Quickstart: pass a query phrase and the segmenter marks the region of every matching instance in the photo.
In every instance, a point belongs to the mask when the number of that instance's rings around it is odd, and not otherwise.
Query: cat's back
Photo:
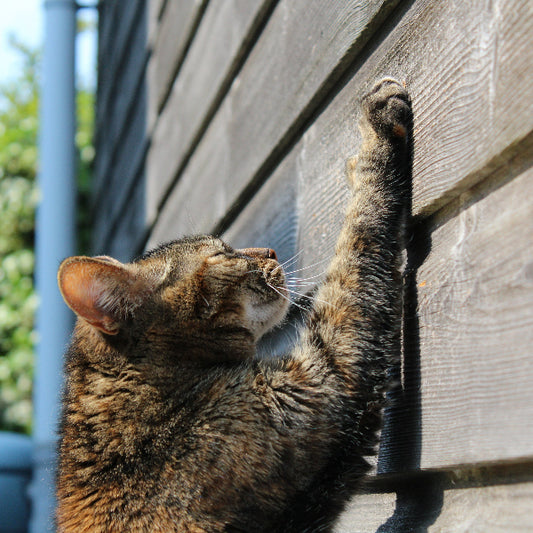
[[[159,376],[146,375],[139,369],[126,369],[116,376],[104,375],[87,366],[70,370],[69,393],[76,396],[67,403],[74,408],[65,410],[60,471],[58,521],[59,531],[180,531],[275,531],[274,521],[292,497],[309,483],[309,453],[313,446],[308,433],[302,430],[298,439],[299,427],[307,427],[310,416],[316,429],[317,445],[314,464],[324,462],[325,431],[320,430],[321,423],[327,425],[328,415],[322,412],[323,402],[299,386],[299,381],[308,388],[312,380],[294,361],[288,366],[279,362],[272,364],[252,361],[202,372],[187,391],[177,390],[174,377],[166,368]],[[305,413],[300,401],[309,393]],[[295,407],[292,416],[287,408],[291,401]],[[287,484],[289,478],[298,481]]]

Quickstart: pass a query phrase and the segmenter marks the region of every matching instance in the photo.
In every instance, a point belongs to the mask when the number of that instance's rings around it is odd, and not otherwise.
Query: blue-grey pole
[[[53,531],[55,462],[60,398],[62,386],[62,357],[72,326],[72,315],[63,302],[57,287],[56,272],[60,261],[75,252],[75,201],[76,197],[75,176],[75,64],[76,0],[43,0],[45,26],[40,109],[40,137],[39,141],[40,165],[38,180],[41,198],[37,213],[36,244],[36,281],[40,302],[37,318],[38,339],[34,389],[34,470],[31,490],[32,508],[30,531],[34,533]]]

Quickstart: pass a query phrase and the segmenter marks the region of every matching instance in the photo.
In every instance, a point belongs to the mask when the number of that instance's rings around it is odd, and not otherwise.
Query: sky
[[[9,48],[9,35],[14,34],[22,43],[33,47],[42,46],[44,34],[44,16],[43,7],[45,0],[3,0],[0,18],[0,84],[16,76],[16,70],[19,66],[18,55]],[[86,86],[95,86],[95,65],[96,43],[95,32],[84,32],[77,38],[77,71],[78,79]],[[85,19],[96,20],[96,9],[85,9],[80,11],[79,15]],[[92,5],[95,1],[85,1],[80,3]]]

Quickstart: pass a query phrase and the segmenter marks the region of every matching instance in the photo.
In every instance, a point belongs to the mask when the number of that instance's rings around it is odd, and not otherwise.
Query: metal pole
[[[43,0],[45,29],[40,112],[40,161],[39,184],[41,200],[37,213],[36,248],[36,284],[40,299],[40,305],[37,315],[38,340],[34,390],[34,471],[31,492],[32,502],[31,533],[40,533],[53,530],[54,490],[57,429],[62,381],[62,357],[72,326],[71,314],[64,304],[57,288],[56,273],[60,260],[74,253],[75,245],[75,76],[76,0]]]

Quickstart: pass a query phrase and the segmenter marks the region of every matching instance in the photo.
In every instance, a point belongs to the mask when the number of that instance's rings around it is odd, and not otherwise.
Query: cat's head
[[[259,338],[282,321],[287,311],[288,301],[284,298],[285,276],[273,250],[261,248],[235,250],[218,239],[210,236],[196,236],[175,241],[161,246],[130,263],[125,264],[106,256],[92,257],[72,257],[63,261],[58,272],[59,287],[66,302],[79,318],[84,328],[88,327],[105,341],[116,344],[118,340],[140,353],[156,351],[170,355],[197,356],[215,360],[238,360],[249,356]]]

